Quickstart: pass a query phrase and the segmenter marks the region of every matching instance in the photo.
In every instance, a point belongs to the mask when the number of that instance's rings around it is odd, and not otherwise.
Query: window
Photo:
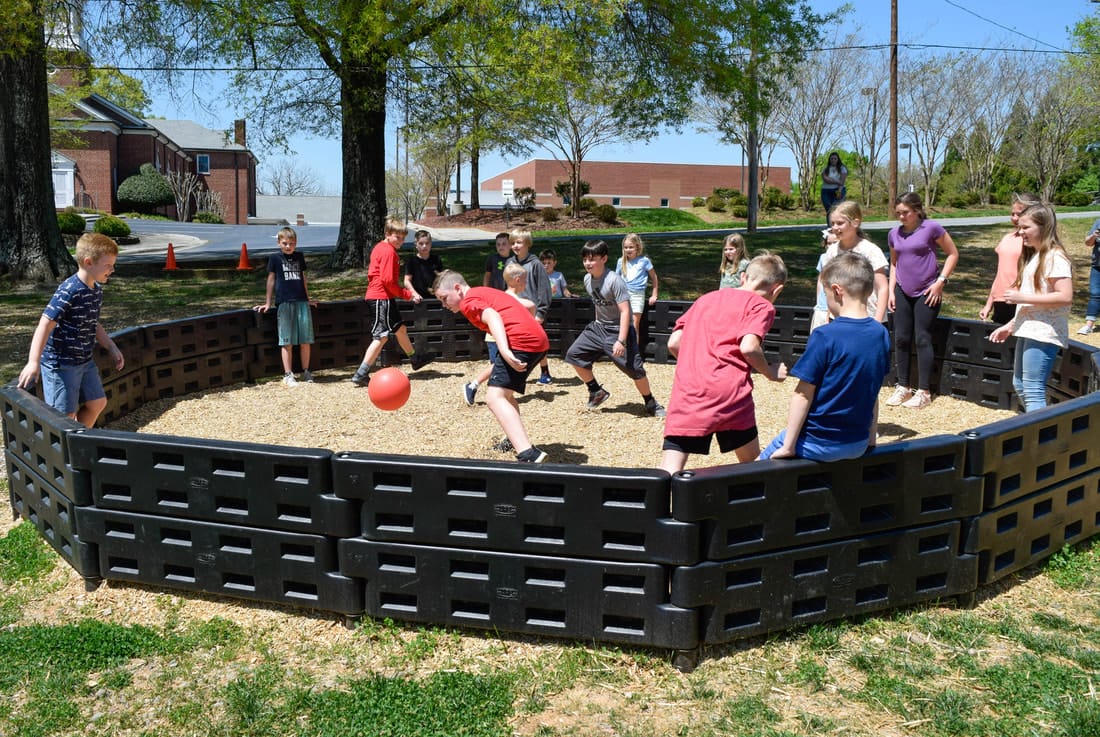
[[[210,173],[210,157],[206,154],[198,154],[196,157],[196,169],[198,174],[206,175]]]
[[[619,197],[612,197],[611,204],[616,207],[622,206],[621,205],[621,198]]]
[[[660,207],[665,208],[669,207],[669,199],[667,198],[661,198],[660,203]]]

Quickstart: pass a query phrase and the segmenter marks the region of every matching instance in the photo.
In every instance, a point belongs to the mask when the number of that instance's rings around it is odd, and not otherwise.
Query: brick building
[[[734,165],[686,164],[586,161],[581,164],[581,179],[590,183],[589,197],[601,204],[610,204],[618,208],[645,207],[685,208],[691,206],[692,198],[709,195],[715,188],[747,189],[748,168]],[[512,180],[514,189],[531,187],[536,190],[536,206],[560,206],[564,201],[553,191],[556,183],[569,180],[568,164],[552,159],[534,159],[481,182],[482,198],[492,200],[490,193],[500,193],[504,180]],[[787,194],[791,189],[791,170],[787,167],[762,167],[760,171],[766,186],[774,186]]]
[[[141,166],[148,163],[164,174],[189,170],[199,175],[201,188],[220,193],[227,223],[244,224],[256,210],[256,159],[246,145],[244,121],[237,121],[233,134],[210,130],[189,121],[143,119],[98,95],[92,94],[76,103],[70,117],[63,121],[86,144],[78,148],[59,148],[54,151],[54,177],[55,203],[59,209],[72,205],[116,213],[121,210],[116,196],[119,183],[138,173]],[[175,217],[175,208],[169,206],[164,214]]]

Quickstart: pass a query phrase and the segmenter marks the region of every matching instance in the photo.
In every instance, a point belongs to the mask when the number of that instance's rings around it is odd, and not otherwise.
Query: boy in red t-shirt
[[[774,301],[782,290],[787,276],[786,266],[778,255],[762,254],[750,261],[739,288],[719,290],[702,295],[677,321],[668,342],[669,353],[677,359],[672,389],[665,422],[661,467],[672,474],[683,470],[689,454],[709,454],[712,436],[717,438],[721,452],[733,451],[741,463],[755,460],[760,452],[753,399],[751,373],[754,369],[773,382],[786,379],[787,369],[784,363],[768,364],[762,349],[762,342],[775,318]]]
[[[414,371],[431,362],[432,357],[416,353],[400,315],[397,298],[408,300],[419,303],[421,298],[402,286],[400,280],[400,263],[398,251],[407,233],[407,227],[401,222],[390,218],[385,222],[385,238],[373,247],[371,252],[368,270],[368,285],[365,296],[372,340],[365,352],[363,360],[350,380],[357,386],[364,387],[368,385],[370,368],[378,357],[391,335],[396,338],[401,348],[409,358]]]
[[[514,296],[489,287],[470,287],[460,273],[445,269],[433,284],[433,292],[449,311],[463,313],[474,326],[492,335],[498,347],[487,388],[486,403],[504,431],[513,448],[517,450],[516,459],[521,462],[540,463],[546,460],[547,454],[532,444],[521,419],[515,393],[524,393],[528,376],[550,348],[545,330],[524,304]]]

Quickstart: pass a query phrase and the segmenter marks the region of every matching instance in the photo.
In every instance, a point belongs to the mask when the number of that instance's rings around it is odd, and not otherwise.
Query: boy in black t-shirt
[[[312,383],[313,377],[310,371],[311,344],[315,342],[310,307],[316,307],[316,302],[309,299],[306,282],[306,263],[304,257],[296,251],[297,235],[291,227],[284,227],[276,234],[281,253],[269,256],[267,267],[268,274],[265,303],[256,307],[257,311],[266,313],[274,304],[277,308],[278,339],[284,371],[283,383],[289,386],[296,386],[298,382],[292,370],[293,345],[299,346],[304,381]]]

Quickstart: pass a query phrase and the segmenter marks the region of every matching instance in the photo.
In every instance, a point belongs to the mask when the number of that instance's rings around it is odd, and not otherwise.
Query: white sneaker
[[[922,409],[930,405],[931,401],[930,393],[925,390],[917,390],[912,396],[912,397],[903,403],[902,406],[911,409]]]
[[[290,387],[297,386],[298,382],[292,373],[288,373],[284,375],[283,382],[286,386]]]
[[[901,405],[913,396],[913,390],[909,388],[897,385],[891,395],[884,403],[888,406],[897,406]]]
[[[1088,325],[1086,324],[1080,328],[1076,331],[1078,335],[1087,335],[1091,333],[1094,329],[1092,325]]]

